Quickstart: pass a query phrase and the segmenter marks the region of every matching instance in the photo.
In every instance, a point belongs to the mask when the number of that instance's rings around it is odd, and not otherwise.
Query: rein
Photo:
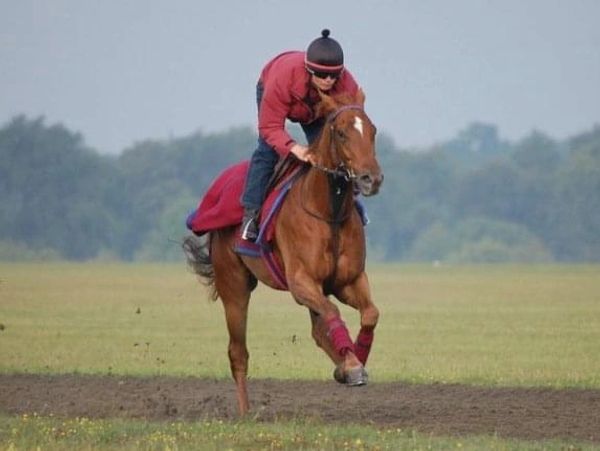
[[[347,168],[342,162],[336,168],[332,169],[326,167],[316,163],[311,166],[327,174],[334,177],[343,178],[347,181],[355,180],[357,177],[352,169]]]

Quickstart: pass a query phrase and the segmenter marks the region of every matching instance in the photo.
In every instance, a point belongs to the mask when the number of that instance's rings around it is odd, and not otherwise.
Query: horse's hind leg
[[[223,233],[214,237],[212,245],[212,257],[215,275],[215,286],[223,303],[230,340],[229,339],[228,354],[232,376],[236,384],[238,405],[240,415],[246,414],[249,409],[249,405],[246,381],[247,377],[249,355],[246,343],[246,335],[248,306],[251,292],[257,282],[233,251],[232,241],[233,235],[227,235]]]

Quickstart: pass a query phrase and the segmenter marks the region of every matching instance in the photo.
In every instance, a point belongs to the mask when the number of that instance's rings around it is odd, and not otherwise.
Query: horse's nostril
[[[360,176],[360,181],[364,183],[372,183],[372,177],[368,174],[364,174]]]

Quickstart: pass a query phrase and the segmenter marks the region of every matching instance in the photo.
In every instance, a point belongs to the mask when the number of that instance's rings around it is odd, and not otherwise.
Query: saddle
[[[287,158],[279,162],[269,183],[268,193],[259,216],[259,234],[256,242],[241,240],[239,227],[243,218],[243,207],[240,202],[250,161],[243,161],[228,168],[218,176],[208,189],[197,208],[188,215],[186,222],[187,228],[199,236],[215,230],[233,226],[238,227],[235,251],[240,254],[257,258],[263,258],[278,285],[278,289],[287,290],[287,285],[280,265],[272,251],[271,241],[274,235],[275,219],[286,195],[296,179],[306,170],[307,166],[296,160]]]
[[[241,224],[243,216],[243,207],[240,202],[250,162],[246,160],[229,167],[223,171],[211,184],[197,207],[188,216],[186,220],[186,227],[195,234],[199,236],[212,231]],[[269,183],[268,193],[260,214],[261,230],[262,238],[270,240],[273,234],[263,230],[266,219],[270,218],[269,222],[273,224],[271,209],[282,190],[287,190],[291,187],[291,183],[306,169],[306,165],[294,159],[286,158],[279,162]]]

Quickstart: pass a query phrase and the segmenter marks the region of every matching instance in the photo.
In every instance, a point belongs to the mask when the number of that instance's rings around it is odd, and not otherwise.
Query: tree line
[[[500,262],[600,262],[600,125],[560,142],[537,130],[517,142],[502,141],[494,124],[472,123],[449,141],[424,149],[399,149],[384,132],[377,137],[377,154],[386,176],[380,195],[364,200],[371,222],[367,227],[369,258],[382,261]],[[214,178],[227,166],[249,157],[256,144],[256,135],[249,126],[208,134],[199,131],[184,137],[138,142],[116,155],[100,154],[86,145],[83,136],[59,124],[47,125],[43,117],[16,116],[0,128],[0,260],[59,259],[177,260],[182,258],[178,242],[186,232],[184,221]]]

